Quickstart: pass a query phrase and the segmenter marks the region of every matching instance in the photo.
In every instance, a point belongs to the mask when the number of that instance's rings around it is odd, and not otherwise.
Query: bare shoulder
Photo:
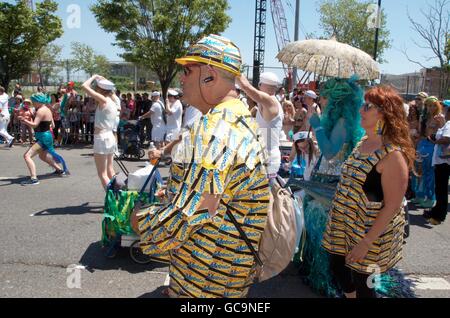
[[[391,174],[392,173],[402,173],[408,172],[408,168],[406,159],[403,153],[399,150],[394,150],[388,154],[382,159],[378,165],[380,173],[387,172]]]

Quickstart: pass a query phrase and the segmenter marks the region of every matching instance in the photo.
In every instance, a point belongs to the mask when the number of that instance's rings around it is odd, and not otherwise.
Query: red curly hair
[[[410,137],[409,126],[404,108],[404,102],[395,89],[389,86],[380,85],[367,90],[364,96],[366,100],[376,105],[380,106],[380,111],[384,117],[385,125],[383,131],[383,141],[391,143],[401,148],[407,162],[409,170],[413,170],[416,157],[416,150]]]

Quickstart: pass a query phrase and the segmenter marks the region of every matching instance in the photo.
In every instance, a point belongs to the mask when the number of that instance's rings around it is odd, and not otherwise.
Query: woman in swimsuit
[[[53,137],[50,128],[53,124],[53,116],[51,110],[45,105],[50,104],[51,101],[48,95],[42,93],[38,93],[31,96],[31,100],[36,110],[36,114],[34,120],[27,120],[23,117],[19,115],[18,119],[25,124],[35,129],[36,143],[31,146],[24,154],[24,159],[29,170],[31,177],[29,180],[22,182],[22,185],[36,185],[40,183],[37,177],[35,164],[32,158],[37,154],[41,160],[49,164],[51,167],[55,168],[54,174],[61,176],[69,174],[66,164],[63,158],[54,151],[53,144]]]

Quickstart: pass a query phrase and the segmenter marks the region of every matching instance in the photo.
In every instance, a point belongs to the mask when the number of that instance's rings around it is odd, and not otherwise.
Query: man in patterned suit
[[[203,115],[188,131],[183,132],[181,141],[172,151],[173,162],[168,190],[170,198],[167,205],[160,208],[154,207],[132,215],[132,227],[140,234],[142,251],[156,260],[167,260],[170,264],[170,277],[169,296],[174,297],[245,297],[252,282],[256,266],[254,257],[229,216],[229,212],[241,226],[256,251],[266,222],[269,203],[269,188],[264,151],[256,134],[257,127],[248,110],[238,98],[235,88],[235,77],[240,76],[241,58],[239,49],[227,39],[216,35],[209,35],[190,47],[187,56],[176,60],[183,68],[182,82],[185,101],[199,109]]]

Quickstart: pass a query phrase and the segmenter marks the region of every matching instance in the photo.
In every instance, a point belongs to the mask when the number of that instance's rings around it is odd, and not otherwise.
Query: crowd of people
[[[424,216],[430,224],[438,225],[445,220],[448,205],[449,151],[450,138],[449,103],[421,91],[412,102],[406,103],[392,87],[381,85],[362,89],[356,76],[348,79],[330,78],[316,90],[295,89],[287,94],[276,74],[268,72],[261,74],[259,87],[253,87],[240,72],[242,61],[239,48],[225,37],[210,35],[191,45],[187,55],[176,60],[183,70],[181,77],[182,90],[170,89],[164,102],[159,91],[141,94],[121,94],[109,80],[96,74],[83,84],[84,102],[71,83],[50,98],[42,91],[21,102],[19,91],[14,95],[13,113],[24,126],[24,137],[34,127],[39,147],[32,146],[24,156],[31,173],[31,184],[37,180],[32,158],[35,154],[55,168],[56,174],[66,174],[68,170],[63,158],[54,152],[50,127],[58,143],[59,130],[67,118],[73,137],[86,130],[92,138],[98,176],[105,190],[114,176],[113,157],[117,150],[117,132],[124,123],[133,120],[141,121],[141,139],[154,142],[157,147],[149,152],[150,160],[168,155],[172,160],[164,205],[133,212],[130,223],[140,238],[142,251],[154,258],[170,263],[170,285],[166,293],[172,297],[244,297],[255,276],[256,262],[251,251],[258,249],[268,214],[272,213],[277,197],[273,190],[282,166],[281,143],[292,144],[287,166],[292,180],[310,181],[314,190],[334,186],[333,196],[324,200],[308,193],[308,182],[302,195],[302,207],[307,236],[302,243],[303,263],[311,287],[328,295],[344,294],[346,298],[376,297],[375,291],[367,282],[375,267],[383,274],[400,262],[404,242],[405,206],[408,199],[427,210]],[[15,138],[6,132],[7,121],[3,120],[0,134],[11,147]],[[9,113],[4,90],[0,88],[1,114]]]
[[[7,147],[12,147],[14,143],[32,146],[37,144],[41,128],[33,124],[37,117],[40,104],[32,101],[37,95],[51,114],[50,124],[48,130],[52,137],[51,153],[55,153],[53,147],[80,143],[93,144],[97,150],[95,140],[99,135],[96,128],[100,128],[98,107],[102,100],[93,96],[93,91],[89,90],[90,86],[83,85],[86,95],[75,91],[75,82],[68,82],[67,85],[60,85],[56,93],[48,94],[43,87],[38,87],[37,94],[32,94],[29,98],[25,98],[20,84],[16,84],[11,99],[3,87],[0,87],[0,98],[1,104],[0,137]],[[137,119],[140,123],[140,136],[141,144],[152,142],[159,148],[174,140],[180,132],[182,127],[187,127],[202,114],[195,108],[181,102],[182,94],[180,90],[169,89],[167,101],[162,102],[160,91],[152,91],[150,99],[148,93],[122,94],[116,89],[114,84],[110,84],[113,99],[114,105],[114,122],[111,127],[114,137],[113,142],[115,146],[107,151],[114,150],[109,157],[106,171],[102,168],[98,171],[101,183],[105,187],[115,174],[112,162],[112,154],[119,154],[117,146],[120,141],[121,128],[129,121]],[[25,161],[30,170],[30,180],[21,183],[25,185],[31,184],[35,185],[39,184],[34,166],[31,159],[38,152],[26,152]],[[55,163],[45,159],[44,155],[40,153],[40,158],[56,169],[54,174],[67,175],[69,170],[56,168]],[[99,82],[107,80],[97,75],[92,79],[90,84],[96,83],[91,89],[96,89]],[[105,155],[105,148],[97,154]]]

